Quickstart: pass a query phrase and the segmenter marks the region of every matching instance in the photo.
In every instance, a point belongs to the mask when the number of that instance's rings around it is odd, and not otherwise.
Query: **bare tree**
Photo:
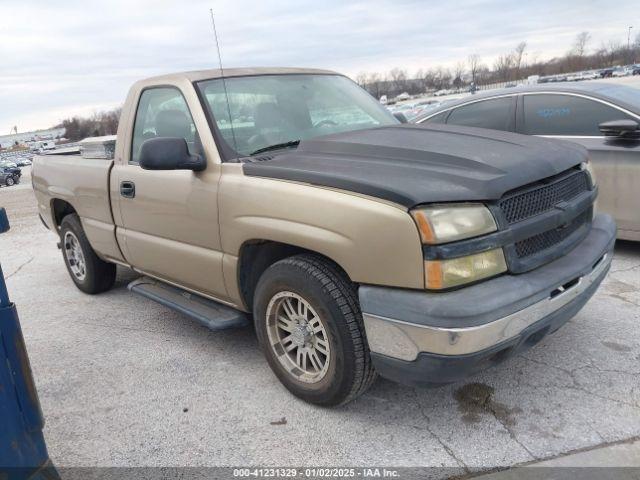
[[[65,119],[58,125],[54,128],[65,128],[65,137],[70,140],[75,141],[91,136],[115,135],[117,132],[118,125],[121,112],[121,108],[117,108],[112,110],[103,112],[96,112],[90,118],[74,117]]]
[[[355,79],[356,83],[362,87],[367,89],[368,78],[368,74],[365,72],[361,72],[359,73],[358,73]]]
[[[503,54],[498,57],[494,63],[494,71],[496,75],[499,80],[505,82],[510,80],[511,73],[514,63],[513,54]]]
[[[381,75],[377,72],[373,72],[368,75],[367,82],[369,92],[377,98],[381,97],[381,88],[382,80]]]
[[[429,69],[427,70],[421,70],[422,74],[421,79],[421,83],[424,90],[432,89],[436,88],[435,81],[436,75],[434,69]]]
[[[583,31],[576,36],[571,53],[578,57],[582,57],[585,55],[587,46],[591,38],[591,34],[587,31]]]
[[[437,67],[433,72],[433,84],[434,88],[439,89],[443,89],[446,87],[450,86],[451,82],[451,73],[447,68]]]
[[[606,50],[606,55],[607,61],[610,66],[614,65],[620,61],[621,53],[623,49],[622,44],[618,41],[612,40],[605,46]]]
[[[407,89],[407,71],[399,68],[394,68],[389,72],[389,76],[393,86],[395,92],[401,93]]]
[[[470,73],[472,78],[472,82],[477,84],[478,80],[478,72],[481,67],[481,59],[479,55],[474,53],[474,54],[469,55],[468,60],[467,59]]]
[[[416,80],[421,91],[422,91],[426,90],[427,86],[424,81],[425,75],[425,71],[421,68],[416,71],[415,76],[415,80]]]
[[[519,78],[521,68],[523,65],[523,60],[527,44],[524,40],[518,44],[515,48],[512,57],[513,66],[515,70],[516,78]]]
[[[487,78],[490,76],[490,72],[489,68],[485,65],[481,63],[478,67],[476,74],[476,78],[478,82],[482,82]]]
[[[452,84],[453,82],[454,87],[458,88],[462,87],[463,83],[462,77],[464,74],[465,70],[465,66],[464,62],[458,62],[454,68],[453,79]]]

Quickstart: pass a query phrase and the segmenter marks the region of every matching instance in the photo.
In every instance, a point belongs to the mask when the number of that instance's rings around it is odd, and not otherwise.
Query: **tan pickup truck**
[[[572,144],[502,132],[436,125],[404,125],[347,77],[328,71],[295,69],[238,69],[226,71],[223,79],[217,71],[180,73],[145,80],[134,84],[123,107],[113,159],[88,158],[84,155],[50,155],[35,158],[32,180],[42,221],[58,235],[66,267],[78,288],[93,295],[113,287],[117,264],[144,274],[129,289],[184,313],[215,330],[254,323],[259,343],[274,373],[293,394],[322,406],[346,403],[364,392],[378,374],[413,386],[452,383],[531,346],[575,315],[591,297],[609,269],[615,234],[614,221],[593,211],[597,190],[584,148]]]

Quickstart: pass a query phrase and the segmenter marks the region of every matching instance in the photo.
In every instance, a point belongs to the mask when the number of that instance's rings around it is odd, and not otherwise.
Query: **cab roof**
[[[320,69],[304,68],[278,67],[253,67],[251,68],[234,68],[224,69],[224,77],[235,77],[265,75],[294,74],[321,74],[340,75],[333,71]],[[187,80],[193,82],[204,80],[220,78],[222,76],[220,68],[204,70],[180,72],[151,77],[143,80],[146,83],[153,83],[172,82],[178,80]]]

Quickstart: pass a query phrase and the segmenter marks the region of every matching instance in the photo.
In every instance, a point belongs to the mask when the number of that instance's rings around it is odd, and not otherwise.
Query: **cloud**
[[[304,66],[334,69],[352,75],[362,71],[386,71],[397,66],[413,70],[439,65],[451,66],[467,57],[469,53],[479,53],[488,64],[498,55],[512,49],[519,41],[527,40],[531,54],[546,59],[563,54],[570,46],[577,33],[586,29],[592,33],[592,49],[609,40],[626,41],[627,20],[635,14],[636,2],[621,0],[612,9],[610,2],[595,0],[578,2],[541,0],[537,2],[463,0],[456,2],[432,2],[412,0],[328,0],[321,2],[282,0],[199,0],[187,2],[152,0],[133,1],[69,0],[62,2],[18,0],[2,0],[3,22],[0,28],[0,135],[16,124],[20,130],[48,127],[66,116],[84,113],[121,103],[130,84],[137,79],[166,72],[218,67],[208,8],[214,6],[225,66]]]

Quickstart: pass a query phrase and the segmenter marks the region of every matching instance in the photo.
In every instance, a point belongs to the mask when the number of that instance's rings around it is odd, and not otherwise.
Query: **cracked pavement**
[[[367,394],[344,408],[329,410],[308,405],[292,397],[274,377],[259,351],[251,328],[213,333],[177,313],[128,292],[125,285],[137,275],[120,269],[116,289],[95,297],[81,294],[68,278],[53,234],[45,230],[38,219],[27,167],[22,185],[0,189],[0,206],[6,206],[13,229],[0,236],[0,257],[12,299],[17,305],[46,421],[45,434],[52,459],[57,466],[172,466],[183,465],[338,466],[448,466],[447,474],[462,474],[534,461],[640,436],[640,244],[618,242],[611,272],[594,298],[573,320],[530,350],[463,383],[432,390],[413,389],[379,379]]]

